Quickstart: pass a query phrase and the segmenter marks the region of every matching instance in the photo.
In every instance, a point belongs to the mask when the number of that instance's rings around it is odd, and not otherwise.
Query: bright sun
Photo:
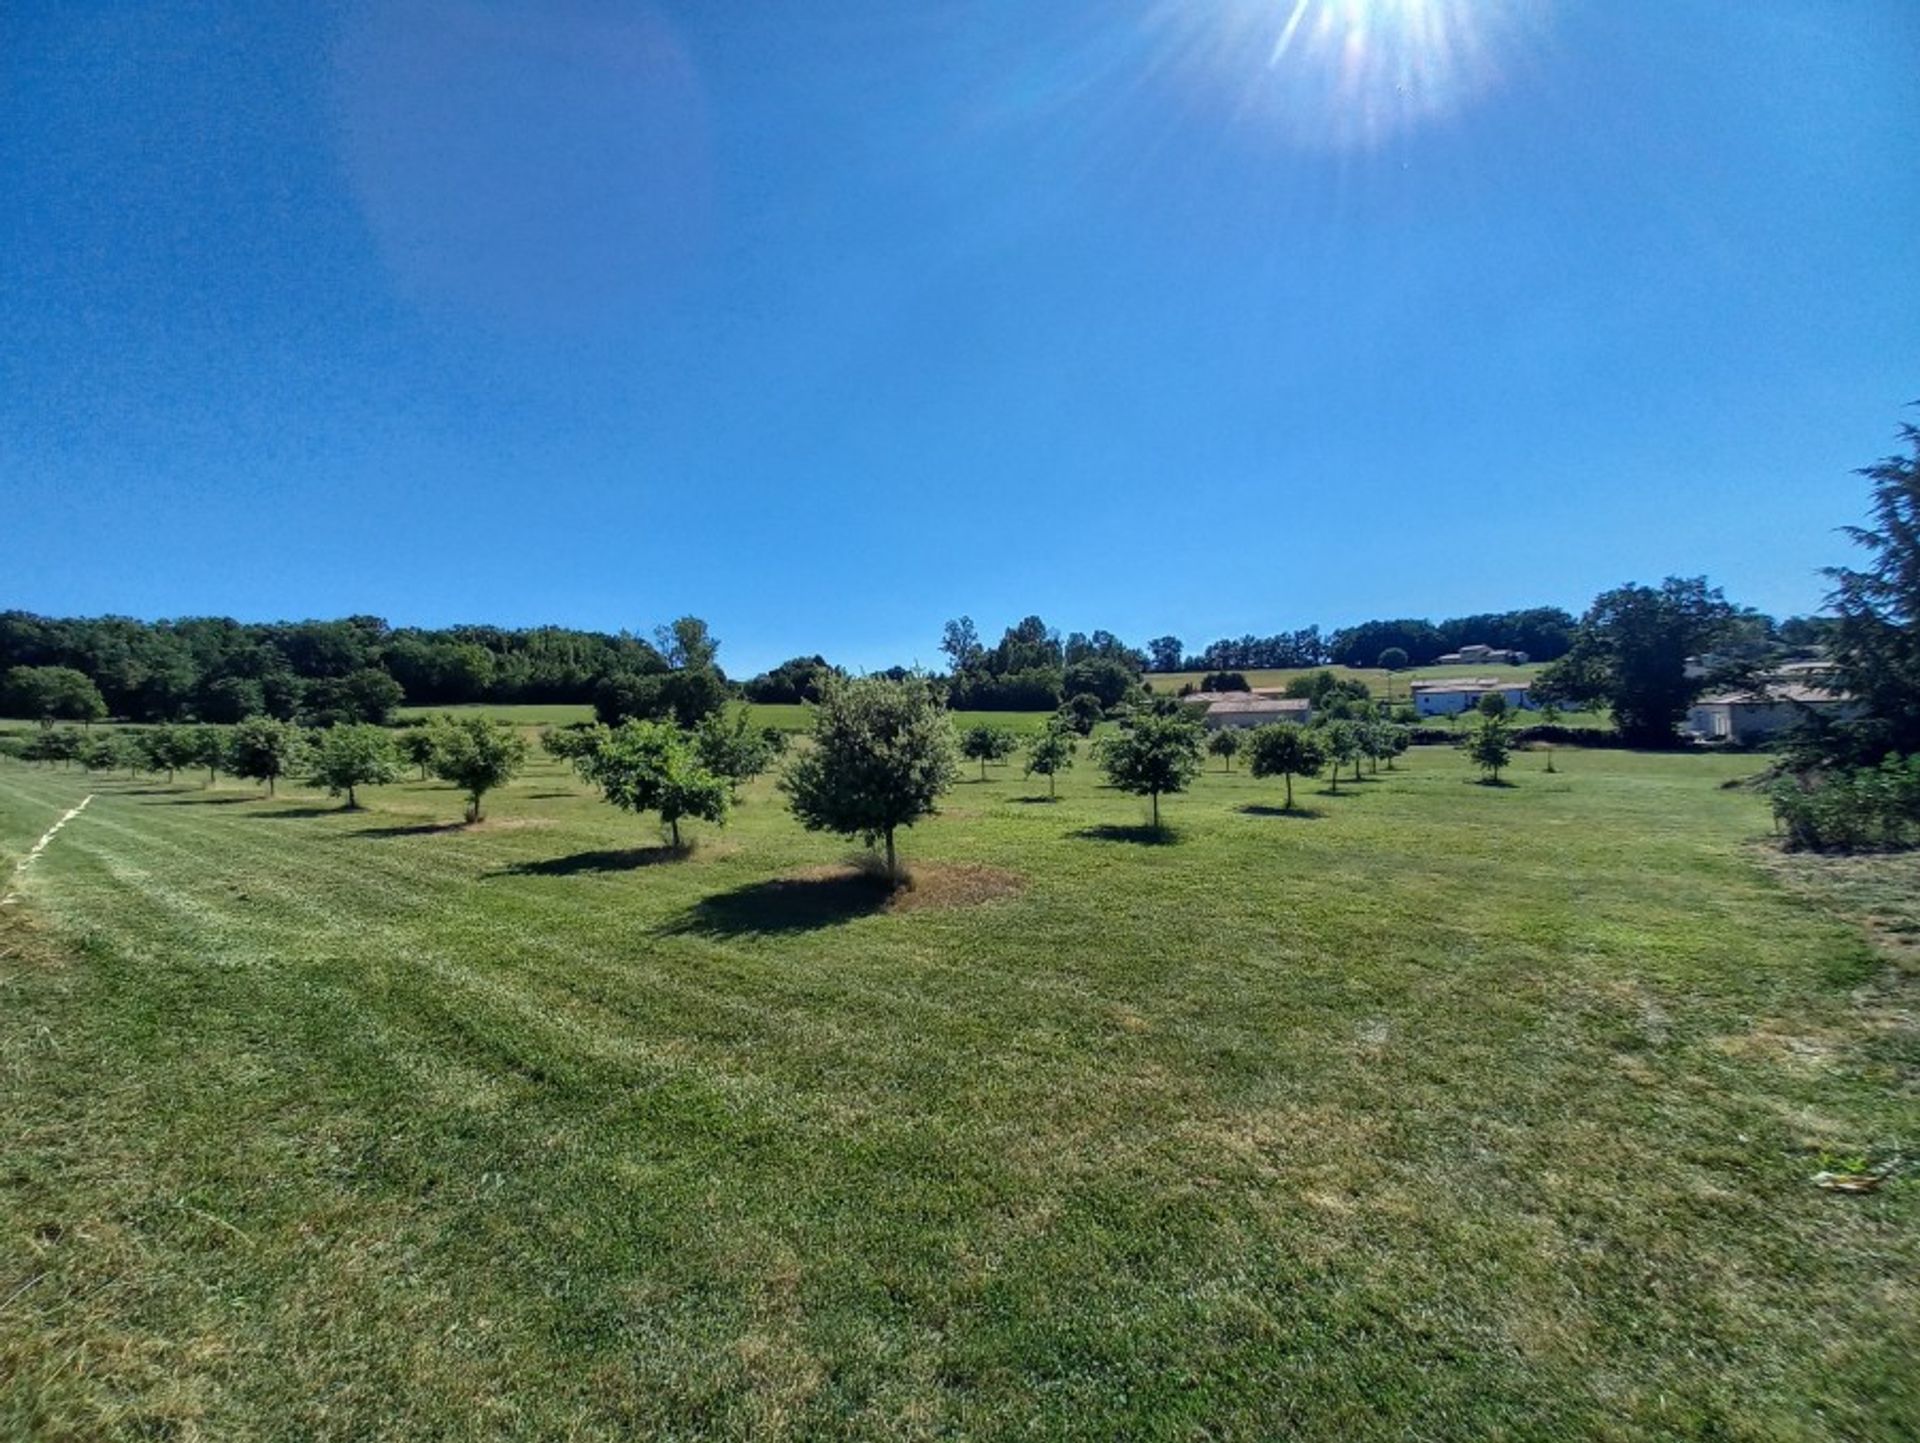
[[[1226,91],[1241,115],[1281,127],[1289,138],[1306,145],[1344,150],[1370,148],[1408,130],[1456,115],[1500,83],[1522,37],[1523,21],[1542,12],[1544,3],[1521,0],[1217,0],[1211,4],[1171,0],[1160,9],[1159,22],[1174,29],[1181,70],[1201,69],[1200,83]]]

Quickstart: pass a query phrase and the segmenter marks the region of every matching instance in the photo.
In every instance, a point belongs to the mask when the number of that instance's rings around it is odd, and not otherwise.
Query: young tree
[[[1072,768],[1077,747],[1076,732],[1057,715],[1029,745],[1025,769],[1025,775],[1042,774],[1049,780],[1049,799],[1057,797],[1056,774]]]
[[[130,770],[137,760],[137,755],[128,740],[120,733],[105,732],[84,740],[77,757],[87,771],[110,771],[125,764]]]
[[[1486,717],[1503,718],[1507,715],[1509,708],[1506,696],[1499,691],[1490,691],[1482,694],[1475,705],[1480,715]]]
[[[136,744],[149,770],[165,772],[168,783],[172,784],[177,769],[194,764],[198,759],[195,735],[188,729],[170,724],[159,724],[137,735]]]
[[[414,726],[401,731],[395,739],[395,750],[407,764],[418,768],[420,781],[425,781],[428,777],[434,754],[434,735],[428,727]]]
[[[657,721],[630,721],[610,730],[597,747],[574,758],[574,765],[585,779],[599,786],[607,802],[636,813],[655,811],[669,828],[674,849],[682,848],[681,821],[689,817],[724,824],[730,799],[729,782],[700,764],[688,735],[669,723]]]
[[[286,722],[255,716],[235,725],[229,735],[228,770],[234,775],[245,779],[265,782],[272,796],[279,777],[289,774],[300,765],[305,748],[304,740],[298,728]]]
[[[772,763],[773,753],[764,731],[752,728],[746,708],[735,708],[731,714],[716,712],[705,717],[694,730],[693,740],[696,757],[705,768],[727,782],[731,796],[736,799],[741,785],[766,771]]]
[[[1181,709],[1167,711],[1138,712],[1117,732],[1096,744],[1097,759],[1110,782],[1123,792],[1150,797],[1153,829],[1160,830],[1159,796],[1184,792],[1202,766],[1201,724]]]
[[[963,755],[980,763],[980,780],[986,781],[986,768],[989,763],[999,764],[1013,755],[1018,742],[1013,734],[1003,729],[984,725],[970,727],[961,738],[961,750]]]
[[[1355,724],[1348,720],[1336,718],[1319,727],[1324,762],[1329,766],[1330,790],[1337,794],[1340,768],[1349,762],[1357,764],[1360,753],[1359,735]]]
[[[1060,708],[1058,713],[1080,737],[1089,737],[1105,714],[1105,709],[1098,697],[1090,693],[1078,693],[1070,697]]]
[[[1314,730],[1291,723],[1282,722],[1261,726],[1252,732],[1248,740],[1249,769],[1256,778],[1282,776],[1285,783],[1285,807],[1291,811],[1294,806],[1292,781],[1294,776],[1313,776],[1327,762],[1322,739]]]
[[[1859,472],[1872,483],[1871,523],[1847,529],[1851,539],[1868,553],[1863,569],[1832,567],[1825,571],[1834,588],[1826,600],[1839,616],[1831,628],[1830,651],[1846,689],[1867,705],[1867,724],[1856,729],[1856,752],[1920,753],[1920,426],[1902,424],[1899,437],[1911,454],[1889,456]]]
[[[392,782],[398,776],[398,764],[388,735],[379,727],[361,723],[342,723],[323,730],[310,756],[310,781],[335,796],[345,794],[344,810],[357,809],[356,788],[360,785],[379,785]]]
[[[611,733],[605,724],[594,722],[543,730],[540,738],[542,749],[550,756],[570,763],[597,750]]]
[[[525,764],[527,752],[525,740],[514,726],[483,716],[447,716],[434,724],[429,732],[428,765],[436,776],[460,788],[467,795],[466,822],[473,823],[482,820],[482,801],[486,792],[509,783]]]
[[[1209,754],[1223,758],[1223,771],[1230,772],[1233,759],[1243,747],[1244,738],[1238,728],[1224,727],[1211,733],[1207,739],[1206,748]]]
[[[901,879],[895,847],[896,831],[936,812],[938,798],[952,786],[957,765],[951,720],[929,683],[920,677],[895,682],[880,678],[828,681],[814,717],[813,747],[789,765],[782,783],[795,815],[807,829],[860,837],[869,846],[884,842],[887,877],[897,885]]]
[[[188,734],[191,752],[191,764],[207,767],[208,773],[207,783],[210,787],[216,782],[220,769],[227,765],[228,741],[226,729],[216,725],[202,724],[192,728]]]
[[[60,760],[63,769],[70,767],[72,762],[81,758],[86,742],[85,734],[74,727],[67,726],[45,730],[40,739],[40,751],[49,761]]]
[[[1467,748],[1470,758],[1487,774],[1485,780],[1492,784],[1498,783],[1500,771],[1508,765],[1512,750],[1512,736],[1510,728],[1503,716],[1483,713],[1468,740]]]

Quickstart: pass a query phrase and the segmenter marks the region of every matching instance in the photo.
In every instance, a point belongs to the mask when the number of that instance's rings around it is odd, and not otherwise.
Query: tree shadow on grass
[[[1178,841],[1178,834],[1173,828],[1164,826],[1156,828],[1148,824],[1127,825],[1103,824],[1080,829],[1069,834],[1071,838],[1096,841],[1129,843],[1140,845],[1167,845]]]
[[[1260,804],[1248,804],[1237,809],[1244,815],[1259,817],[1289,818],[1302,820],[1321,819],[1327,814],[1318,808],[1295,806],[1291,807]]]
[[[515,863],[486,874],[490,876],[568,876],[585,873],[604,873],[621,872],[685,860],[692,852],[691,847],[658,846],[585,851],[564,856]]]
[[[706,897],[661,930],[664,935],[699,935],[718,937],[789,934],[840,925],[882,910],[894,894],[882,879],[856,870],[816,876],[781,878],[748,885]]]
[[[405,824],[363,828],[350,834],[358,837],[379,838],[389,838],[447,833],[463,830],[469,824],[459,821]]]
[[[230,805],[257,801],[263,799],[253,795],[222,795],[220,796],[178,796],[170,798],[167,804],[178,805]]]
[[[253,813],[254,819],[301,819],[336,815],[350,810],[339,805],[283,807],[276,810]]]
[[[1013,797],[1009,799],[1012,803],[1027,805],[1052,805],[1057,804],[1059,798],[1045,795]]]
[[[1501,778],[1480,778],[1469,784],[1485,787],[1501,789],[1515,789],[1517,784]]]

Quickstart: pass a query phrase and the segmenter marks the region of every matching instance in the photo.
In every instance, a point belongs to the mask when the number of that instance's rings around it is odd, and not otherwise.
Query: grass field
[[[923,884],[898,907],[836,870],[847,848],[797,829],[766,782],[686,859],[662,851],[656,827],[601,806],[544,758],[470,829],[444,786],[384,787],[357,813],[303,793],[114,782],[0,761],[0,864],[8,869],[81,796],[98,794],[23,876],[0,938],[0,1438],[504,1438],[1911,1439],[1920,1410],[1920,1189],[1909,1174],[1864,1197],[1811,1187],[1820,1168],[1917,1158],[1914,965],[1868,940],[1913,925],[1920,867],[1884,858],[1870,875],[1782,862],[1736,758],[1560,750],[1558,776],[1523,755],[1507,788],[1474,786],[1457,753],[1418,748],[1404,768],[1278,814],[1279,787],[1213,772],[1165,809],[1178,843],[1147,841],[1141,804],[1100,787],[1083,762],[1052,805],[1013,770],[955,788],[945,814],[904,839]]]

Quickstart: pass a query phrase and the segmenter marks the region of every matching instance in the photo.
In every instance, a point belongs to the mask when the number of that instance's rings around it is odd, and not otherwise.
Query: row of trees
[[[398,733],[364,723],[340,723],[324,728],[306,728],[272,718],[253,718],[232,726],[160,724],[139,729],[86,733],[67,727],[44,728],[28,738],[19,750],[23,760],[81,765],[90,770],[164,773],[170,783],[182,769],[206,768],[210,784],[222,774],[262,783],[272,796],[282,778],[301,778],[356,807],[358,788],[394,782],[407,763],[457,786],[467,795],[467,821],[480,821],[484,796],[516,776],[526,760],[525,741],[514,727],[487,718],[445,716],[425,726]]]
[[[670,671],[675,624],[648,641],[626,632],[614,634],[550,627],[514,630],[483,625],[440,629],[394,628],[380,618],[361,616],[332,621],[245,623],[226,618],[194,618],[148,622],[122,617],[60,619],[11,610],[0,614],[0,676],[22,669],[74,671],[91,683],[106,714],[138,721],[196,720],[227,724],[257,715],[324,724],[340,720],[379,721],[401,704],[437,706],[466,702],[591,702],[607,678]],[[19,710],[14,702],[8,714],[38,719],[45,712]],[[58,711],[54,719],[79,721],[87,718]]]

